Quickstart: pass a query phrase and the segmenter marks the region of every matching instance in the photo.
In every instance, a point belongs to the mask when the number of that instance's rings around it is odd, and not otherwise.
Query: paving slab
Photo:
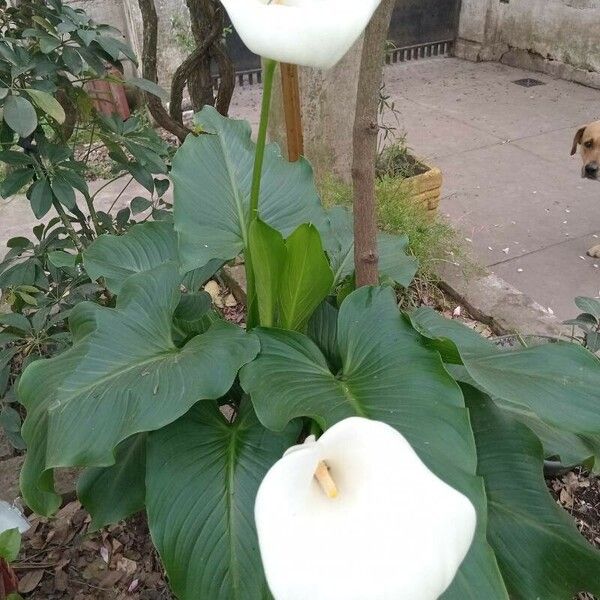
[[[386,89],[393,99],[404,97],[419,103],[423,108],[431,108],[442,111],[450,117],[457,119],[507,140],[538,134],[587,122],[597,111],[598,91],[580,85],[496,63],[473,63],[453,58],[443,58],[395,65],[386,71]],[[542,81],[545,85],[527,88],[516,85],[513,81],[532,77]]]
[[[596,233],[600,226],[600,186],[593,182],[583,186],[576,167],[565,158],[566,167],[551,165],[543,159],[511,144],[503,144],[453,155],[435,160],[444,174],[443,198],[440,209],[465,233],[464,238],[472,242],[478,261],[487,266],[511,259],[516,255],[530,253],[582,235]]]
[[[458,119],[448,117],[444,111],[434,108],[424,109],[422,105],[407,97],[399,97],[394,99],[397,117],[389,111],[384,112],[384,122],[391,127],[395,127],[399,134],[406,134],[409,146],[420,154],[429,159],[453,155],[470,150],[487,147],[502,141],[499,137],[468,124]]]
[[[527,295],[543,300],[544,306],[555,314],[572,318],[580,312],[574,304],[575,296],[600,297],[600,259],[588,257],[584,252],[593,245],[600,243],[600,239],[588,235],[546,248],[543,252],[539,251],[505,261],[491,267],[494,273],[505,280],[513,282],[516,287]]]
[[[496,63],[474,63],[452,58],[444,58],[395,65],[386,69],[386,91],[404,113],[401,126],[408,132],[408,145],[442,168],[444,184],[441,208],[472,246],[475,259],[516,288],[523,291],[542,307],[550,307],[559,318],[567,319],[577,312],[572,299],[577,295],[600,296],[600,270],[594,267],[599,261],[586,257],[585,250],[598,242],[594,235],[600,235],[600,183],[580,179],[581,159],[569,156],[574,133],[579,126],[599,117],[600,91],[569,82]],[[545,84],[527,89],[512,82],[529,77],[540,80]]]

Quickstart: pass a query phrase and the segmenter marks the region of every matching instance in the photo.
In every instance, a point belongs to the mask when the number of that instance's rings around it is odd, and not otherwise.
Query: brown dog
[[[578,145],[581,145],[581,153],[583,161],[582,173],[582,177],[595,180],[600,180],[600,121],[596,121],[580,128],[575,135],[571,151],[571,156],[577,152]],[[588,255],[596,258],[600,258],[600,244],[588,250]]]

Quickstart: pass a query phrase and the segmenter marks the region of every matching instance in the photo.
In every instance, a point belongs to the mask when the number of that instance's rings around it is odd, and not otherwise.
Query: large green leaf
[[[249,219],[249,198],[254,160],[255,145],[251,139],[251,128],[247,122],[224,118],[214,108],[207,106],[195,117],[195,122],[204,131],[203,135],[189,136],[174,158],[172,172],[175,199],[174,212],[175,228],[179,234],[181,258],[184,268],[188,270],[202,266],[212,259],[231,260],[248,246],[246,231]],[[312,169],[305,159],[291,164],[283,158],[277,145],[272,144],[266,147],[259,205],[260,218],[286,236],[302,223],[313,223],[318,226],[325,220],[313,181]]]
[[[9,563],[14,562],[18,557],[21,544],[21,535],[18,528],[3,530],[0,534],[0,559],[3,559]]]
[[[496,407],[488,397],[472,388],[465,387],[465,395],[471,416],[478,454],[478,473],[484,478],[489,508],[488,538],[495,551],[502,572],[512,598],[516,600],[571,600],[576,593],[586,591],[600,596],[600,554],[579,534],[572,519],[552,499],[545,485],[543,474],[543,453],[541,443],[528,428]]]
[[[143,433],[131,437],[124,441],[117,447],[115,457],[115,464],[109,467],[88,469],[80,478],[77,485],[77,493],[80,500],[92,517],[91,529],[99,529],[109,524],[115,523],[143,509],[145,505],[146,443],[147,434]]]
[[[316,227],[304,223],[294,231],[286,241],[286,252],[280,288],[280,314],[279,323],[284,329],[302,330],[314,311],[330,292],[333,284],[333,275],[322,246],[320,235]]]
[[[249,246],[255,280],[255,291],[261,326],[271,327],[277,325],[289,330],[302,330],[314,311],[332,289],[333,275],[322,246],[320,234],[315,226],[308,224],[301,224],[285,241],[279,232],[257,218],[252,223],[249,230]]]
[[[338,284],[346,277],[354,273],[354,239],[352,214],[347,210],[341,207],[335,207],[328,214],[329,227],[326,231],[324,244],[329,256],[334,275],[334,285]],[[409,286],[416,273],[418,266],[417,260],[406,253],[409,241],[406,236],[379,233],[378,237],[379,269],[380,273],[405,287]]]
[[[118,295],[125,280],[133,274],[150,270],[166,262],[176,261],[178,257],[177,238],[171,223],[161,221],[134,225],[124,236],[104,235],[96,239],[84,252],[84,267],[92,280],[104,278],[107,286],[112,292]],[[222,265],[222,261],[213,261],[192,272],[188,277],[193,277],[195,285],[199,286],[210,278]]]
[[[555,461],[559,461],[565,468],[581,465],[585,465],[589,468],[593,468],[597,473],[600,469],[600,436],[591,436],[579,435],[565,430],[557,426],[553,426],[541,420],[531,411],[521,405],[497,398],[493,399],[497,406],[525,425],[534,432],[543,445],[545,458]]]
[[[476,384],[493,397],[498,397],[529,408],[541,419],[561,428],[580,434],[600,434],[600,361],[581,346],[567,343],[556,343],[514,350],[500,348],[460,323],[445,318],[431,309],[421,308],[409,314],[414,325],[423,335],[433,339],[433,344],[449,362],[456,362],[459,358]]]
[[[249,404],[242,408],[241,413],[232,424],[227,422],[213,403],[197,404],[186,416],[171,425],[150,435],[148,447],[147,492],[147,508],[151,534],[165,565],[171,587],[180,600],[266,600],[271,598],[263,573],[254,523],[254,502],[258,487],[267,471],[297,439],[299,428],[291,424],[282,434],[275,434],[265,429],[257,420]]]
[[[22,490],[27,503],[38,513],[47,514],[58,508],[59,498],[53,493],[52,468],[71,466],[109,466],[115,463],[114,450],[119,443],[137,433],[161,428],[186,413],[196,401],[221,397],[229,390],[241,366],[252,359],[258,351],[258,340],[238,327],[224,322],[217,322],[204,334],[193,338],[181,348],[176,347],[171,338],[172,318],[180,297],[179,287],[181,278],[173,262],[129,277],[121,289],[116,308],[105,308],[85,301],[72,310],[70,321],[74,344],[71,349],[53,359],[35,362],[25,370],[19,386],[20,399],[29,412],[22,432],[29,448],[22,476]]]
[[[506,593],[493,555],[485,539],[486,507],[482,484],[475,476],[475,449],[467,414],[460,391],[443,367],[438,353],[424,347],[419,336],[397,309],[394,293],[390,288],[361,288],[346,298],[338,315],[337,342],[342,368],[333,374],[324,355],[308,337],[296,332],[259,328],[254,330],[262,342],[259,357],[241,370],[241,384],[250,395],[260,420],[270,429],[281,430],[293,417],[310,416],[325,429],[344,418],[357,415],[384,421],[395,427],[405,436],[428,466],[443,479],[470,497],[480,515],[476,540],[453,586],[444,596],[445,600],[472,598],[506,599]]]
[[[186,338],[195,335],[205,333],[213,323],[221,318],[213,309],[212,297],[206,292],[203,291],[198,293],[185,294],[181,299],[179,304],[174,312],[173,319],[174,330],[178,337]]]
[[[306,333],[317,345],[327,360],[330,368],[335,374],[341,370],[341,359],[337,343],[337,335],[338,309],[327,301],[324,301],[315,311],[309,321]]]

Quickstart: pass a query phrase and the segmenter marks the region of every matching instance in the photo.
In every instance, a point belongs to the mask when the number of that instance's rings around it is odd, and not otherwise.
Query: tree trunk
[[[378,98],[382,77],[386,41],[395,0],[383,0],[365,31],[359,72],[356,110],[353,133],[353,155],[352,172],[353,190],[356,286],[377,285],[379,281],[378,268],[377,230],[375,191],[375,169],[377,148],[378,124]]]
[[[205,105],[214,106],[215,101],[211,70],[211,57],[210,48],[215,38],[211,31],[217,26],[219,35],[222,31],[222,18],[220,8],[214,6],[211,0],[186,0],[190,16],[192,34],[197,48],[205,47],[204,51],[197,55],[194,68],[188,75],[188,88],[193,110],[198,111]],[[211,37],[211,41],[208,45],[205,41]]]
[[[224,27],[224,11],[218,0],[186,0],[190,15],[192,32],[197,47],[201,47],[210,36],[211,41],[202,57],[188,79],[188,88],[194,110],[199,110],[205,105],[215,106],[220,113],[227,116],[235,84],[235,68],[227,52],[221,37]],[[211,67],[213,59],[217,64],[220,81],[215,97]],[[211,34],[216,27],[218,31],[218,35]]]
[[[153,0],[137,0],[142,15],[143,27],[142,75],[148,81],[157,82],[157,54],[158,32],[158,18]],[[172,133],[182,142],[191,131],[172,118],[167,111],[159,98],[149,93],[145,93],[146,101],[150,112],[159,126]]]

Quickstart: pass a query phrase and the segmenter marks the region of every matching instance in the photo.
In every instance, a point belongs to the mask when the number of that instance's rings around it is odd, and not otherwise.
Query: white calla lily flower
[[[0,499],[0,534],[13,529],[18,529],[20,533],[26,532],[30,527],[30,525],[19,509]]]
[[[426,467],[403,436],[386,424],[361,418],[349,418],[333,426],[316,441],[311,436],[304,445],[293,447],[270,469],[260,486],[255,504],[255,515],[262,559],[268,583],[275,600],[435,600],[445,591],[452,581],[472,542],[476,524],[476,511],[469,500],[437,477]]]
[[[282,62],[325,69],[334,66],[346,53],[365,29],[381,0],[221,0],[238,34],[249,49],[260,56]]]

